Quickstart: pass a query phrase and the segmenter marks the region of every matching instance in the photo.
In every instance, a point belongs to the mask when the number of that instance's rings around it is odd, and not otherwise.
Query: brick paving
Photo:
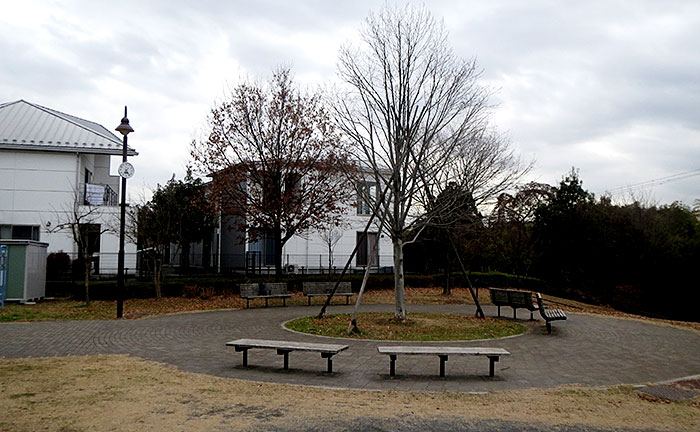
[[[0,357],[10,358],[102,354],[127,354],[176,366],[182,370],[218,376],[260,381],[342,388],[438,391],[492,391],[538,387],[549,388],[565,384],[600,386],[619,384],[641,384],[700,374],[700,335],[691,331],[644,322],[606,317],[570,314],[567,321],[554,323],[552,335],[548,335],[543,321],[527,321],[529,313],[518,314],[519,321],[529,327],[525,334],[515,337],[477,342],[432,342],[447,345],[503,347],[512,353],[496,363],[496,377],[488,378],[488,359],[479,357],[449,357],[446,378],[439,378],[439,358],[419,356],[398,356],[396,378],[389,378],[389,358],[376,352],[377,345],[394,343],[325,338],[299,334],[283,329],[282,324],[289,319],[317,313],[319,306],[301,307],[277,307],[181,314],[134,320],[9,323],[0,324]],[[283,370],[282,357],[271,350],[250,350],[248,368],[242,367],[242,355],[225,346],[226,341],[244,337],[349,344],[350,348],[334,357],[334,374],[326,375],[326,361],[317,353],[290,353],[290,371]],[[408,306],[408,312],[436,312],[473,315],[476,308],[470,305]],[[367,305],[362,311],[392,311],[389,305]],[[352,307],[337,306],[329,308],[329,313],[350,311]],[[485,305],[486,315],[496,316],[496,308]]]

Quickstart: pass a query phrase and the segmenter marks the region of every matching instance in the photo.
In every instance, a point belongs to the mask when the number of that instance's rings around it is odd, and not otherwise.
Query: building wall
[[[75,154],[65,153],[33,152],[5,151],[0,150],[0,223],[16,225],[23,224],[43,224],[54,212],[63,210],[66,203],[71,203],[75,195],[77,158]]]
[[[296,268],[314,269],[328,268],[329,258],[328,245],[324,241],[318,231],[311,231],[302,235],[296,235],[287,242],[283,248],[283,264],[293,264]],[[333,266],[339,269],[343,268],[354,249],[357,241],[357,233],[363,231],[370,217],[369,215],[357,215],[356,207],[349,204],[346,209],[345,224],[342,228],[343,234],[333,250]],[[377,267],[393,267],[393,253],[391,239],[386,233],[382,233],[379,240],[378,256],[379,260]],[[351,268],[361,268],[357,264],[357,257],[351,261]],[[368,232],[379,232],[375,218],[374,227]]]
[[[57,152],[0,150],[0,225],[27,225],[40,226],[40,241],[49,243],[48,253],[63,251],[73,256],[77,256],[77,249],[69,232],[48,232],[67,218],[67,214],[72,211],[73,204],[80,195],[80,190],[83,186],[85,168],[90,169],[93,174],[93,184],[118,184],[118,178],[109,175],[109,156]],[[104,233],[100,241],[100,267],[110,273],[116,273],[118,245],[118,234]],[[118,207],[100,207],[101,214],[96,221],[103,227],[118,226]],[[136,246],[128,242],[125,246],[126,258],[126,267],[135,269],[136,255]]]

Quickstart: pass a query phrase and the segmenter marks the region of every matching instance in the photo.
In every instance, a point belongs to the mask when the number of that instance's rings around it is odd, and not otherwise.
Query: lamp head
[[[129,125],[129,121],[127,117],[127,108],[125,105],[125,113],[123,119],[122,117],[121,123],[115,130],[119,132],[123,135],[125,136],[131,132],[134,132],[134,129]]]

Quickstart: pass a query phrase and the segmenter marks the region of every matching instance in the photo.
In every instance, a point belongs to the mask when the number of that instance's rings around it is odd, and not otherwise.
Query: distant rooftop
[[[31,150],[69,152],[118,155],[122,154],[122,140],[102,125],[22,100],[0,104],[0,149]],[[129,156],[138,154],[132,149],[128,148]]]

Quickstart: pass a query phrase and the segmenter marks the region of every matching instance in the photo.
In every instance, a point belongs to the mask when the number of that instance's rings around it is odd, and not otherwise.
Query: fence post
[[[0,245],[0,308],[4,308],[4,304],[6,295],[6,281],[7,259],[7,245]]]

